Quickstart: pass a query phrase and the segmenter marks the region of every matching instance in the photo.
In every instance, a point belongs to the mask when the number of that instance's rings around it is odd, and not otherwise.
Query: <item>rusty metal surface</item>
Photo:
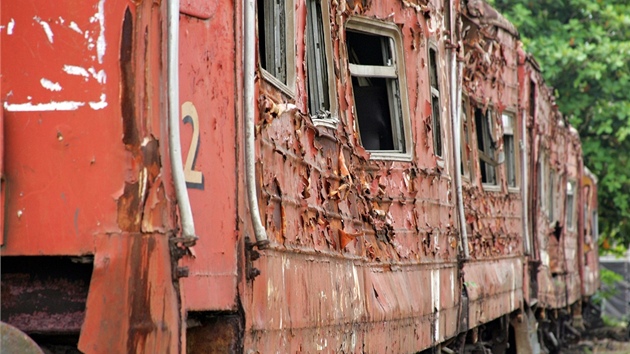
[[[462,139],[465,150],[470,152],[472,162],[470,179],[464,182],[464,201],[471,259],[489,259],[523,254],[522,227],[522,196],[520,192],[521,180],[516,189],[508,189],[505,164],[499,165],[497,172],[498,186],[483,187],[479,162],[478,141],[473,109],[492,109],[496,115],[491,128],[496,139],[498,152],[503,150],[502,141],[503,129],[501,118],[502,112],[510,112],[515,115],[515,145],[525,136],[520,130],[520,120],[518,94],[518,64],[517,40],[510,31],[502,29],[509,26],[494,26],[501,18],[496,12],[480,11],[473,7],[471,2],[464,12],[467,17],[464,26],[471,26],[463,39],[465,56],[464,61],[464,93],[468,98],[468,107],[464,107],[470,126],[471,136],[466,146],[466,139]]]
[[[194,3],[213,8],[212,18],[204,21],[184,15],[180,15],[180,101],[192,109],[183,109],[181,133],[183,156],[190,158],[193,149],[194,162],[193,169],[201,179],[196,181],[188,177],[188,192],[199,239],[194,249],[195,257],[185,257],[180,264],[190,268],[190,276],[181,280],[183,305],[187,310],[197,311],[218,310],[235,310],[237,306],[237,262],[236,203],[237,187],[235,106],[237,97],[235,72],[236,62],[236,45],[234,35],[235,7],[219,2],[194,1]]]
[[[482,262],[476,262],[466,263],[464,267],[464,284],[469,298],[469,324],[471,328],[495,319],[520,307],[522,299],[523,275],[522,257],[514,257]]]
[[[168,236],[155,234],[124,233],[107,235],[97,238],[93,272],[87,303],[86,317],[81,330],[79,349],[86,353],[118,352],[137,353],[177,352],[179,345],[179,310],[177,294],[173,285],[170,271],[171,261]]]
[[[584,210],[583,215],[586,217],[584,221],[581,229],[584,233],[584,241],[582,249],[582,255],[584,259],[582,277],[583,295],[588,296],[593,296],[600,286],[599,267],[599,260],[597,234],[597,221],[592,213],[597,212],[597,182],[595,178],[589,171],[585,171],[582,178],[583,194],[584,203],[582,203]]]
[[[292,100],[264,79],[259,79],[258,165],[263,219],[272,243],[254,264],[261,272],[243,297],[246,317],[245,347],[262,353],[279,348],[294,351],[312,352],[318,350],[356,352],[405,352],[427,348],[457,333],[461,280],[457,269],[458,242],[452,186],[451,153],[445,153],[445,161],[438,161],[433,152],[428,90],[414,88],[428,86],[427,47],[429,41],[436,41],[441,51],[445,50],[444,43],[436,40],[444,33],[441,5],[413,2],[377,2],[351,3],[343,1],[330,6],[336,77],[332,87],[337,89],[340,123],[336,129],[314,126],[306,111],[306,91],[303,80],[297,80],[295,104],[297,109],[287,111],[286,100]],[[345,45],[345,22],[356,14],[397,24],[402,28],[405,57],[409,104],[412,113],[413,158],[411,162],[400,162],[371,160],[368,152],[360,146],[354,124],[352,85],[348,73]],[[303,78],[304,46],[296,46],[297,76]],[[300,1],[296,8],[296,27],[305,26],[305,7]],[[444,92],[448,92],[445,62],[439,73]],[[443,137],[447,152],[452,138],[446,122]],[[298,30],[296,43],[304,43],[303,32]],[[448,100],[443,100],[441,109],[448,111]]]
[[[24,319],[26,326],[52,316],[48,331],[81,330],[80,347],[86,352],[177,352],[179,345],[179,320],[178,297],[173,284],[169,238],[176,232],[177,219],[168,163],[166,145],[160,138],[165,128],[164,77],[165,2],[94,1],[77,6],[73,3],[48,3],[34,0],[27,3],[2,2],[2,23],[14,22],[14,30],[2,32],[3,51],[2,92],[6,133],[11,138],[5,140],[7,189],[7,239],[1,255],[73,255],[96,254],[89,294],[79,293],[82,306],[68,324],[49,307],[40,315]],[[41,268],[41,275],[52,272]],[[27,283],[28,290],[38,288]]]
[[[120,27],[114,24],[122,23],[124,1],[113,1],[102,7],[104,1],[93,0],[80,6],[71,1],[53,3],[32,0],[24,2],[2,1],[2,24],[14,23],[12,31],[2,31],[2,100],[3,104],[6,193],[6,229],[12,231],[5,235],[5,244],[1,251],[2,255],[62,255],[91,253],[93,249],[92,234],[116,229],[116,200],[123,186],[121,181],[126,172],[124,161],[125,151],[122,142],[119,95],[119,53],[117,49],[120,38]]]
[[[531,228],[534,244],[533,261],[539,262],[536,283],[537,293],[529,295],[539,300],[541,307],[559,308],[568,306],[579,300],[583,293],[581,281],[584,277],[582,253],[584,232],[582,184],[583,167],[581,147],[579,137],[558,111],[551,89],[545,86],[538,67],[534,60],[521,52],[521,56],[519,72],[521,83],[524,89],[520,96],[528,116],[527,127],[530,135],[529,146],[530,189],[531,197],[530,208],[533,212],[531,219]],[[567,225],[567,184],[570,180],[575,182],[576,191],[574,197],[574,226]],[[546,164],[546,171],[552,170],[554,174],[553,189],[549,189],[548,174],[538,179],[538,174],[549,172],[540,171],[541,164]],[[549,214],[546,208],[548,194],[553,191],[553,219],[549,219]],[[541,180],[548,186],[545,194],[541,197],[539,184]],[[530,110],[532,97],[535,98],[535,110]]]

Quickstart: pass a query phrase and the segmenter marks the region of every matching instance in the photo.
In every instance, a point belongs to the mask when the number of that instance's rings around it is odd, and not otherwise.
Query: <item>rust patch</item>
[[[123,143],[127,146],[134,146],[139,144],[139,135],[135,120],[135,104],[134,75],[132,66],[133,44],[133,20],[131,12],[127,7],[124,17],[121,37],[120,56],[121,80],[121,107],[123,122]]]
[[[146,242],[137,237],[134,237],[131,245],[129,275],[128,283],[129,289],[135,289],[129,293],[129,300],[130,306],[127,348],[128,353],[139,352],[145,346],[148,335],[156,330],[156,324],[152,321],[151,314],[151,301],[149,271],[150,267],[149,263],[151,256],[155,249],[155,240],[151,237],[147,238]]]

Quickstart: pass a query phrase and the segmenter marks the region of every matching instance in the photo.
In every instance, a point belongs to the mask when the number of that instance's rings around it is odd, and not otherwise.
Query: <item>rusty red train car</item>
[[[522,50],[517,29],[482,0],[339,0],[153,1],[99,0],[53,3],[30,0],[0,4],[2,132],[2,324],[30,335],[37,343],[17,340],[25,348],[92,353],[271,352],[415,353],[421,351],[519,353],[553,351],[579,331],[582,307],[599,287],[597,256],[597,180],[583,165],[579,137],[558,111],[534,59]]]

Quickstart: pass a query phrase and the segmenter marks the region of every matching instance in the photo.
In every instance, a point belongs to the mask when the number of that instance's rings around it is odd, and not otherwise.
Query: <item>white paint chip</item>
[[[55,42],[53,40],[53,36],[54,36],[49,24],[45,21],[41,20],[42,19],[36,16],[33,19],[38,23],[41,25],[45,32],[49,42],[51,43]]]
[[[15,25],[15,20],[12,18],[11,18],[7,26],[7,33],[8,35],[12,35],[13,34],[13,30]]]
[[[98,102],[89,102],[90,107],[95,110],[99,110],[104,108],[108,105],[106,101],[106,94],[102,93],[100,97],[100,101]]]
[[[62,90],[62,88],[59,83],[53,82],[52,81],[45,78],[43,78],[40,80],[41,86],[49,90],[54,92],[57,91],[57,92]]]
[[[86,69],[82,67],[71,65],[64,65],[63,70],[65,72],[70,75],[82,76],[86,78],[86,82],[90,75]]]
[[[71,21],[69,27],[71,29],[80,34],[83,34],[83,32],[79,27],[74,21]]]

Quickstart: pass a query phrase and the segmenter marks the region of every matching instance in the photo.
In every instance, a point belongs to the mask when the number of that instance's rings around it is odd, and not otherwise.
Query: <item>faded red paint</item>
[[[199,140],[194,169],[203,174],[203,184],[189,184],[188,192],[199,239],[194,249],[194,257],[185,257],[180,263],[190,269],[190,276],[181,280],[183,308],[190,311],[236,310],[237,288],[237,214],[236,210],[238,170],[236,163],[236,113],[234,108],[238,98],[235,71],[236,45],[234,41],[235,7],[211,3],[212,17],[205,21],[186,15],[180,15],[180,103],[190,102],[196,109],[199,120]],[[188,156],[189,150],[193,145],[193,126],[189,122],[181,126],[183,157]],[[201,5],[204,1],[189,2]]]

